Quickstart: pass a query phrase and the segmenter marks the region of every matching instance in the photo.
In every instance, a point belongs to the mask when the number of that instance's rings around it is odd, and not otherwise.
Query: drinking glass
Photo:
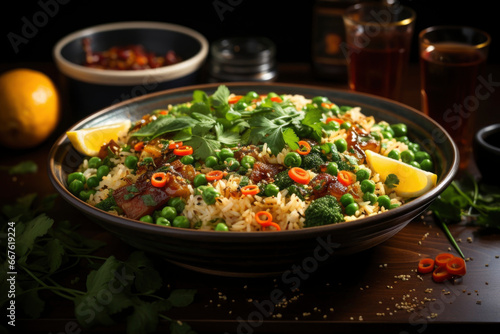
[[[344,22],[346,30],[346,40],[347,44],[344,52],[348,62],[349,85],[352,90],[373,94],[396,100],[400,98],[403,76],[409,61],[409,53],[416,15],[412,9],[398,4],[390,5],[375,3],[360,3],[347,8],[344,17]]]
[[[485,32],[472,27],[456,26],[437,26],[427,28],[420,32],[419,37],[421,85],[422,111],[441,124],[454,140],[459,148],[460,158],[460,169],[465,169],[471,159],[474,123],[483,94],[481,88],[482,73],[486,62],[490,40],[490,36]]]

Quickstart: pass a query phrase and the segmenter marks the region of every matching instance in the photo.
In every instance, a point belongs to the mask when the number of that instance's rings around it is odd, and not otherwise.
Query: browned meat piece
[[[168,173],[170,177],[165,186],[160,188],[152,186],[150,180],[153,173],[150,171],[143,174],[134,185],[129,185],[116,189],[113,194],[116,203],[123,211],[128,218],[134,219],[138,219],[145,215],[149,215],[166,204],[171,197],[181,197],[185,198],[189,196],[190,192],[184,179],[174,174]]]
[[[107,143],[101,146],[98,155],[99,158],[103,159],[107,157],[109,151],[110,151],[114,154],[118,154],[120,150],[120,146],[112,139]]]
[[[313,178],[309,184],[312,188],[313,194],[315,198],[322,197],[329,194],[335,197],[339,200],[342,195],[348,192],[348,187],[347,187],[340,183],[336,177],[331,175],[327,173],[319,173]]]
[[[278,173],[285,169],[285,166],[278,164],[272,164],[255,161],[250,177],[250,178],[255,184],[263,180],[273,179]]]
[[[258,147],[254,145],[250,145],[248,146],[242,147],[234,152],[234,158],[240,162],[243,157],[249,155],[255,157],[253,158],[257,158],[259,153]]]
[[[380,151],[380,142],[371,137],[369,133],[365,130],[355,126],[352,126],[347,133],[347,139],[348,147],[353,150],[348,150],[348,152],[353,152],[353,154],[362,164],[366,158],[364,151],[369,150],[373,151],[377,153]]]

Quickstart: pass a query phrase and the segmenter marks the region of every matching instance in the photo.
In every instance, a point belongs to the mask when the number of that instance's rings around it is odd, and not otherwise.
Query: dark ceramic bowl
[[[66,135],[62,135],[55,143],[49,155],[49,176],[54,186],[66,201],[132,246],[150,252],[159,254],[169,261],[194,270],[223,275],[252,276],[274,274],[286,271],[295,265],[310,270],[321,264],[325,264],[339,257],[363,251],[380,244],[394,235],[425,210],[438,195],[449,185],[458,170],[458,157],[457,148],[448,134],[434,121],[420,112],[398,103],[368,95],[316,87],[282,84],[230,83],[228,87],[234,94],[244,94],[251,90],[261,94],[270,92],[300,94],[310,98],[321,95],[340,105],[360,106],[365,114],[375,116],[377,120],[407,123],[410,138],[432,153],[437,168],[438,182],[436,187],[422,196],[402,206],[378,215],[347,223],[287,231],[273,232],[226,233],[212,231],[201,231],[176,228],[169,228],[118,217],[92,207],[71,194],[66,188],[66,176],[80,164],[82,158],[72,147]],[[83,119],[68,130],[74,130],[127,119],[137,119],[152,110],[191,100],[193,90],[199,89],[211,94],[216,90],[218,83],[175,89],[156,93],[111,106]]]
[[[474,156],[477,167],[480,172],[482,179],[487,180],[487,182],[491,184],[500,185],[500,181],[498,179],[498,167],[500,164],[500,123],[486,126],[480,129],[475,135],[473,148]]]
[[[72,108],[81,115],[88,115],[112,104],[149,93],[166,89],[195,84],[200,69],[207,57],[208,51],[208,41],[199,33],[189,28],[173,24],[157,22],[118,22],[90,27],[70,34],[56,43],[53,52],[55,62],[64,79]],[[170,50],[175,51],[184,61],[173,65],[153,69],[137,70],[105,70],[86,67],[82,65],[85,55],[82,45],[82,39],[90,38],[92,51],[104,51],[115,46],[142,45],[145,49],[158,55],[164,55]]]

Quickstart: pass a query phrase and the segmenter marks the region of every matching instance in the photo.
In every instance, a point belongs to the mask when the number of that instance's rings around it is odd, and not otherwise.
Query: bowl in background
[[[208,56],[208,42],[204,36],[193,30],[183,26],[160,22],[135,21],[131,22],[121,22],[99,25],[80,30],[70,34],[57,42],[53,50],[53,56],[58,69],[64,78],[71,107],[80,118],[115,103],[156,91],[195,84],[200,69]],[[83,42],[84,38],[89,38],[92,51],[104,51],[117,46],[141,45],[149,52],[164,56],[168,51],[172,50],[182,58],[181,62],[171,65],[151,69],[131,70],[112,70],[92,68],[83,65],[85,57]]]
[[[483,180],[487,180],[487,184],[494,184],[500,186],[500,180],[498,177],[498,167],[500,164],[500,123],[499,123],[486,126],[482,128],[475,134],[473,152],[476,164]]]
[[[100,210],[80,200],[68,191],[66,185],[67,175],[75,170],[83,159],[72,147],[66,135],[62,135],[54,144],[49,154],[48,171],[51,182],[63,198],[81,212],[134,247],[149,252],[159,254],[169,261],[197,271],[228,276],[253,276],[278,274],[291,269],[294,265],[308,267],[324,264],[344,256],[360,252],[376,246],[396,234],[414,218],[420,215],[451,182],[458,170],[458,150],[452,139],[439,124],[419,111],[393,101],[365,94],[317,87],[288,84],[238,83],[226,83],[231,93],[244,95],[251,90],[263,95],[271,91],[280,94],[299,94],[309,98],[325,96],[338,105],[359,106],[366,115],[373,115],[376,119],[396,123],[403,122],[407,124],[410,138],[432,154],[438,177],[437,186],[425,194],[404,205],[377,215],[346,223],[275,232],[227,232],[205,231],[159,226],[116,216]],[[194,90],[202,90],[211,96],[220,84],[207,84],[174,89],[150,94],[111,106],[87,117],[72,126],[69,130],[75,130],[102,124],[139,119],[146,113],[175,104],[191,101]],[[438,136],[440,145],[435,145]]]

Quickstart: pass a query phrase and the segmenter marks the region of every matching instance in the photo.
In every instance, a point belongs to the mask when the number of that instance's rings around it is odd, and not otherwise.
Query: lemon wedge
[[[380,175],[381,181],[384,182],[389,174],[393,174],[397,176],[399,180],[399,184],[394,189],[397,195],[403,197],[412,198],[420,196],[435,187],[437,182],[437,175],[431,172],[425,171],[402,162],[368,150],[365,151],[367,162],[371,169]]]
[[[110,124],[66,132],[69,140],[77,151],[86,156],[97,156],[102,145],[106,144],[112,139],[116,141],[120,137],[126,134],[131,125],[131,120],[126,120],[122,122]]]

